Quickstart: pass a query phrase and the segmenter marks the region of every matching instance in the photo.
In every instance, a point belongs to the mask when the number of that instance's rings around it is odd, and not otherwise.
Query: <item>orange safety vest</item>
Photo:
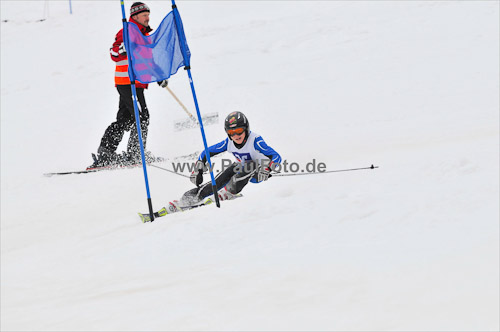
[[[116,61],[115,78],[115,85],[130,85],[131,83],[128,74],[128,58],[124,57],[121,61]],[[116,49],[121,42],[123,42],[123,30],[120,30],[117,35],[115,41],[114,46],[111,51],[113,57],[119,56]],[[147,36],[152,29],[148,27],[144,27],[139,24],[130,17],[129,21],[135,23],[143,33]],[[135,84],[137,88],[147,88],[148,84],[142,83],[136,80]],[[115,49],[113,52],[113,48]]]
[[[128,74],[128,59],[127,59],[116,62],[115,79],[115,84],[118,85],[130,85],[131,83]],[[139,82],[135,81],[137,82],[135,83],[141,83]]]
[[[115,76],[115,84],[118,85],[130,85],[130,80],[128,77],[128,59],[123,60],[119,61],[116,63]],[[142,83],[136,80],[135,83],[138,88],[142,88],[143,86],[147,86],[147,84]]]
[[[115,85],[130,85],[131,83],[128,74],[128,60],[126,57],[125,59],[120,61],[116,62],[115,77]],[[147,88],[148,84],[141,83],[140,81],[136,80],[135,83],[137,88]]]

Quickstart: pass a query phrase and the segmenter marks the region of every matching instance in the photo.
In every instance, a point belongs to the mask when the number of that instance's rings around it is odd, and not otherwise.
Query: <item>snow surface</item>
[[[115,118],[119,96],[113,86],[114,65],[107,52],[122,22],[119,1],[73,1],[72,16],[67,1],[1,1],[1,331],[16,331],[317,330],[499,331],[499,1],[273,1],[178,1],[192,55],[192,70],[202,113],[218,112],[222,118],[235,109],[248,114],[252,128],[289,161],[304,164],[315,159],[326,164],[328,170],[379,165],[375,170],[277,178],[244,188],[245,198],[163,218],[143,225],[136,213],[148,211],[142,169],[125,170],[48,178],[43,173],[81,169],[90,164],[106,126]],[[146,96],[151,115],[148,149],[171,159],[202,150],[199,130],[174,131],[174,123],[187,117],[172,97],[153,83]],[[156,210],[192,187],[187,179],[155,168],[148,168],[153,204]],[[169,85],[190,110],[194,109],[186,73],[182,69],[171,80]],[[152,28],[170,11],[169,1],[150,1]],[[221,124],[206,127],[209,145],[225,137]]]

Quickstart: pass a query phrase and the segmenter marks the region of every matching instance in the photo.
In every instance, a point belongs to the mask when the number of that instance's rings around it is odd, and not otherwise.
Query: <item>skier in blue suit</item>
[[[218,154],[226,151],[232,153],[237,161],[217,175],[215,179],[217,188],[219,188],[218,195],[221,200],[231,199],[234,195],[240,192],[249,182],[256,183],[262,182],[268,180],[271,171],[282,162],[281,156],[273,149],[269,146],[259,134],[251,131],[248,120],[244,114],[240,112],[232,112],[225,119],[224,127],[228,138],[208,148],[211,157]],[[194,170],[189,178],[197,187],[192,189],[185,193],[179,202],[181,206],[192,205],[198,204],[213,193],[211,182],[208,182],[202,185],[203,179],[203,174],[207,160],[205,151],[203,151],[196,162]]]

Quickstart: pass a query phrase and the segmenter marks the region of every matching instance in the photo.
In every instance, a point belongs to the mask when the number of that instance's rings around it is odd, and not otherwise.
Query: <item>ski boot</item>
[[[228,191],[226,187],[224,187],[218,191],[219,200],[222,201],[227,200],[231,200],[235,198],[235,194],[232,194],[232,193]]]
[[[121,166],[121,158],[114,152],[110,152],[109,150],[99,147],[97,157],[93,152],[92,154],[93,162],[94,160],[93,164],[88,167],[87,166],[87,170],[91,169],[100,168],[113,168]]]

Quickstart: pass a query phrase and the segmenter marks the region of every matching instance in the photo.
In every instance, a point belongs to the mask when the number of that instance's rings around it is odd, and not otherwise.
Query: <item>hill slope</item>
[[[73,3],[73,15],[68,14],[68,2],[1,1],[1,330],[158,330],[498,330],[499,294],[499,4],[495,2],[265,2],[178,2],[191,52],[194,79],[202,112],[218,112],[221,117],[236,109],[245,112],[253,128],[288,161],[304,167],[309,162],[325,163],[328,170],[379,165],[377,170],[273,178],[263,184],[246,186],[243,199],[169,216],[150,224],[141,224],[135,212],[147,210],[142,170],[134,169],[75,176],[45,178],[42,173],[85,168],[106,127],[115,117],[118,96],[113,87],[114,66],[107,52],[121,24],[119,3],[79,1]],[[149,150],[171,159],[202,150],[198,130],[175,132],[172,124],[186,115],[167,93],[152,84],[146,96],[151,114]],[[187,179],[150,167],[149,172],[153,202],[156,210],[191,187]],[[187,77],[181,70],[169,83],[189,109],[193,109]],[[169,2],[151,2],[151,24],[154,29],[170,9]],[[224,139],[222,124],[206,127],[209,145]]]

